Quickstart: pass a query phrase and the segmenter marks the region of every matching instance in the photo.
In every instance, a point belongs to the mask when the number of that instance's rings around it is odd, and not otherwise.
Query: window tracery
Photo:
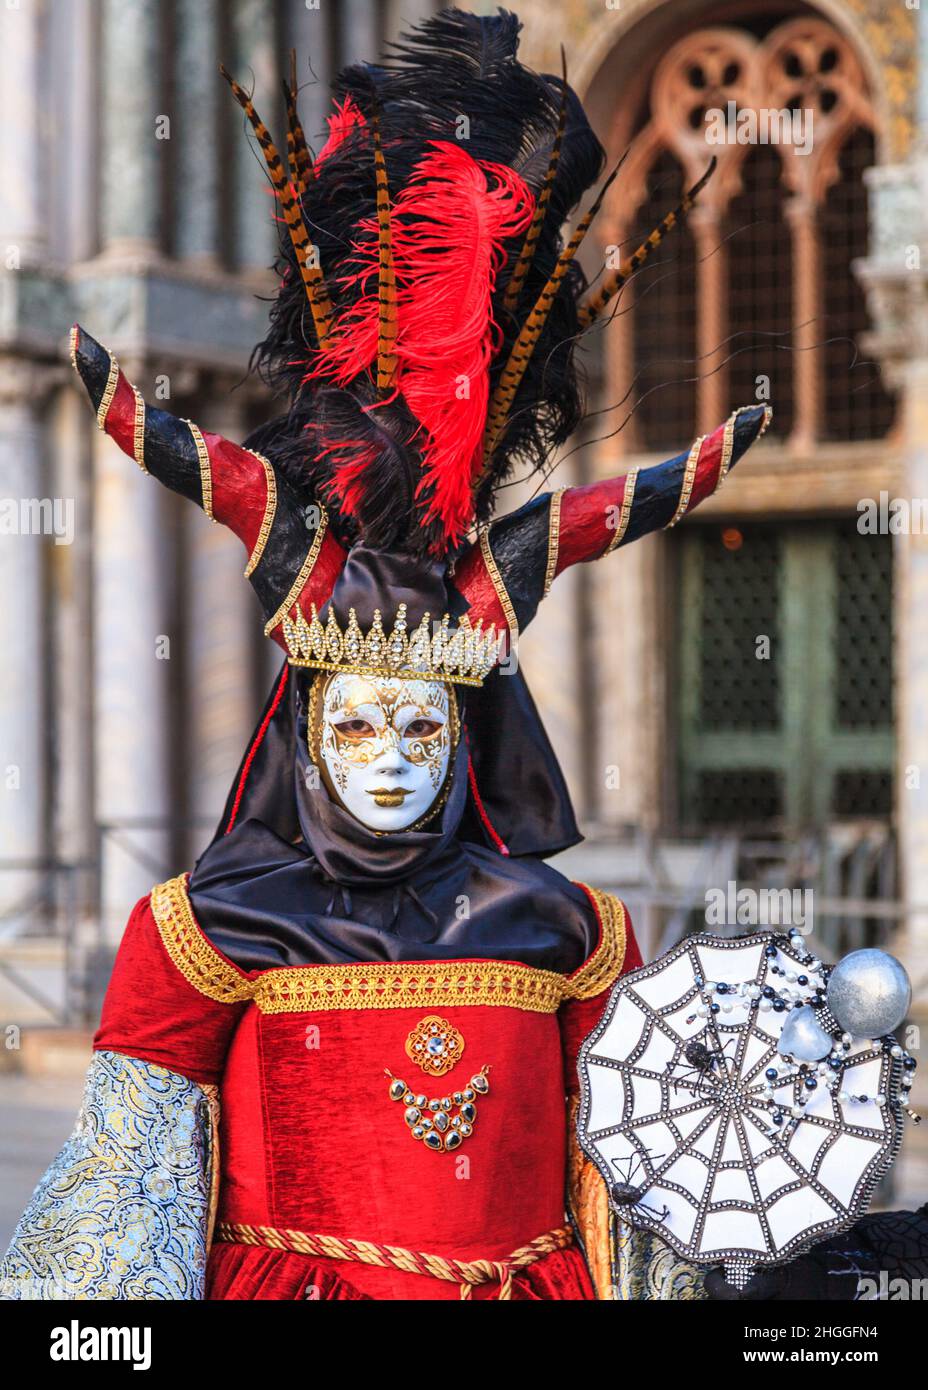
[[[876,115],[862,64],[849,41],[821,17],[809,16],[781,21],[761,37],[734,25],[707,26],[681,38],[658,61],[651,76],[646,113],[612,197],[608,243],[625,245],[641,234],[659,199],[671,206],[681,185],[694,183],[714,154],[719,164],[683,234],[635,278],[612,323],[610,397],[619,398],[630,388],[635,410],[624,447],[661,450],[669,442],[712,427],[734,400],[772,399],[776,407],[772,433],[800,453],[821,439],[881,438],[892,424],[892,401],[864,347],[868,324],[864,299],[852,267],[867,245],[867,192],[862,173],[876,158]]]

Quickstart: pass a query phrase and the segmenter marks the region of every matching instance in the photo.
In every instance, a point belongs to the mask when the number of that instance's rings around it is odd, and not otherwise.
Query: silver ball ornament
[[[911,1000],[911,987],[907,973],[898,960],[883,950],[867,948],[852,952],[841,960],[831,972],[826,991],[827,1005],[842,1028],[854,1038],[874,1038],[892,1032],[906,1016]]]

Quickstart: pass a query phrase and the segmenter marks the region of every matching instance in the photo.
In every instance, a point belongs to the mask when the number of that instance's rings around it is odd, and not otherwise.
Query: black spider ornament
[[[644,1213],[661,1221],[666,1220],[670,1209],[665,1205],[661,1211],[641,1201],[651,1182],[637,1183],[632,1179],[638,1171],[644,1172],[644,1162],[639,1154],[631,1154],[623,1159],[613,1159],[612,1163],[619,1174],[620,1180],[610,1185],[610,1196],[614,1207],[631,1215]],[[664,1155],[657,1155],[655,1159],[660,1159]]]
[[[724,1044],[714,1049],[709,1047],[700,1039],[694,1038],[687,1043],[683,1051],[683,1059],[690,1065],[678,1076],[672,1076],[671,1081],[674,1087],[688,1089],[695,1096],[705,1095],[704,1083],[719,1084],[715,1068],[723,1066],[728,1059],[725,1049],[737,1040],[731,1038]],[[669,1065],[668,1070],[680,1065],[679,1060]]]

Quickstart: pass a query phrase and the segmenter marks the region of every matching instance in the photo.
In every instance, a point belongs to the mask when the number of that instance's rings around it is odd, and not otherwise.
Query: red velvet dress
[[[517,963],[478,960],[311,965],[245,972],[214,948],[194,919],[184,879],[175,879],[139,902],[128,921],[94,1047],[154,1062],[220,1092],[218,1223],[209,1259],[207,1296],[214,1299],[368,1298],[383,1299],[460,1299],[462,1281],[423,1274],[418,1256],[439,1256],[439,1262],[503,1262],[538,1238],[564,1227],[569,1094],[576,1092],[576,1049],[598,1018],[612,983],[641,962],[622,904],[591,891],[600,924],[599,942],[587,961],[569,976]],[[587,1299],[595,1296],[584,1256],[574,1243],[510,1270],[512,1299]],[[460,1139],[430,1149],[407,1119],[408,1095],[391,1098],[389,1074],[404,1082],[427,1117],[429,1100],[447,1100],[445,1136],[456,1126]],[[358,1242],[400,1248],[398,1260],[369,1263],[320,1254],[320,1236],[356,1251]],[[313,1253],[246,1244],[241,1233],[259,1228],[313,1237]],[[498,1298],[504,1270],[468,1291],[473,1298]],[[429,1062],[431,1019],[438,1019],[443,1059]],[[472,1085],[482,1072],[488,1079],[486,1094]]]

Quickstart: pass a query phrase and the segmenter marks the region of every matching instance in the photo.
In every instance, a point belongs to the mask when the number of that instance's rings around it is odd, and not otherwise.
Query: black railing
[[[197,816],[182,818],[135,818],[96,824],[91,857],[72,863],[54,858],[0,858],[0,977],[49,1017],[50,1024],[74,1025],[91,1021],[99,1002],[99,981],[90,979],[91,973],[99,974],[101,962],[113,949],[107,940],[102,909],[103,866],[111,846],[140,868],[151,885],[178,873],[179,864],[172,859],[179,838],[192,831],[202,832],[204,844],[216,823],[215,817]],[[28,941],[60,942],[60,988],[52,993],[36,977],[51,968],[44,962],[41,968],[11,959],[19,945]],[[165,855],[153,854],[142,836],[164,836]]]

